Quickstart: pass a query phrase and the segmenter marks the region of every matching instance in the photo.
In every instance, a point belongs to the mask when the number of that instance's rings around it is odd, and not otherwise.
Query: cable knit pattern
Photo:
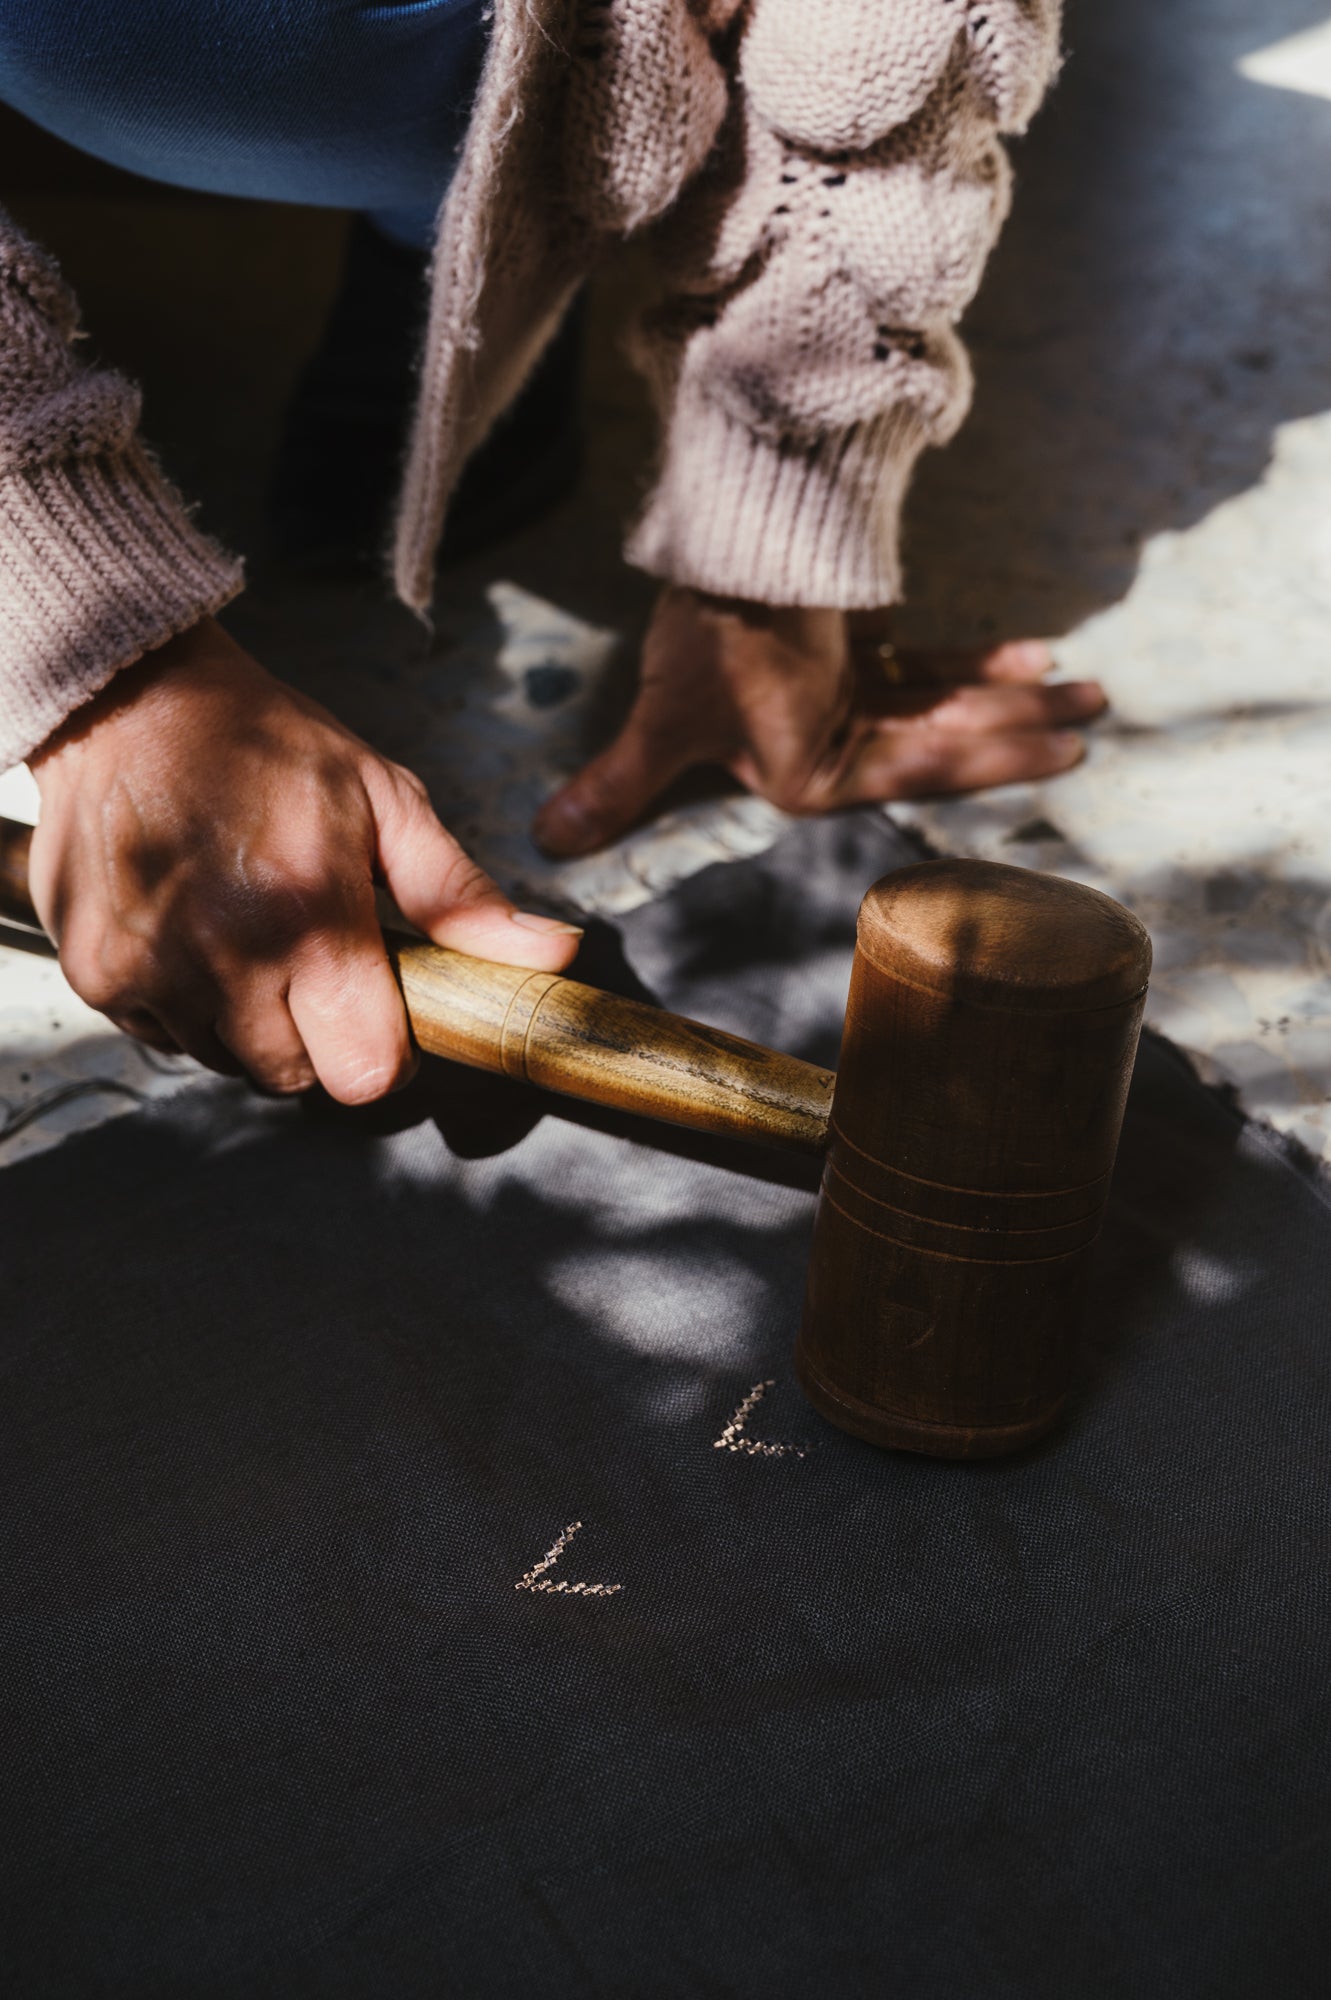
[[[1057,69],[1061,0],[987,0],[969,0],[966,10],[967,34],[975,75],[983,88],[1000,131],[1011,133],[1023,131],[1039,105],[1048,84]]]
[[[126,665],[231,598],[240,587],[240,567],[196,531],[181,503],[136,437],[138,392],[113,372],[86,368],[74,355],[78,308],[52,263],[0,212],[0,770],[19,762]]]
[[[864,0],[856,6],[841,0],[759,0],[744,39],[740,75],[755,114],[772,132],[796,145],[825,150],[862,150],[911,118],[931,92],[963,24],[961,0]]]
[[[725,72],[712,55],[706,30],[684,5],[662,6],[659,0],[585,0],[578,18],[563,126],[565,142],[564,169],[571,202],[599,230],[629,234],[661,214],[703,163],[721,127],[730,100]]]
[[[589,269],[616,237],[647,227],[661,278],[633,341],[662,417],[656,481],[627,544],[631,562],[672,581],[771,603],[877,607],[899,596],[899,510],[919,451],[951,437],[969,405],[970,374],[953,326],[973,295],[1010,198],[1000,133],[1022,128],[1057,67],[1058,0],[563,0],[498,0],[496,23],[530,67],[525,135],[502,150],[526,170],[495,173],[494,127],[479,108],[444,216],[430,339],[396,550],[397,589],[407,602],[424,610],[447,499],[463,463],[515,384],[504,327],[551,326],[577,272]],[[452,247],[481,240],[474,219],[509,215],[506,242],[488,221],[482,289]],[[457,354],[467,354],[465,413],[457,415]],[[540,229],[510,219],[535,199],[545,219]],[[468,285],[475,310],[459,316],[455,301]],[[546,121],[558,136],[558,161],[543,140]],[[570,177],[562,199],[549,199],[560,171]],[[496,37],[491,70],[511,64]]]
[[[666,294],[644,321],[636,347],[667,423],[660,477],[628,545],[632,561],[659,575],[768,602],[874,608],[900,596],[899,516],[918,453],[952,436],[970,404],[970,374],[953,326],[972,297],[1009,202],[1009,169],[998,136],[990,72],[982,69],[961,0],[907,0],[855,7],[842,0],[757,0],[740,48],[740,91],[724,154],[685,194],[657,236]],[[835,59],[825,69],[802,54],[797,26],[821,15]],[[736,516],[760,503],[766,503],[764,532],[755,538]],[[741,466],[731,433],[738,424],[750,440]],[[697,466],[714,459],[727,476],[698,475]],[[1047,73],[1054,55],[1052,39],[1040,52]],[[832,83],[843,72],[855,80],[845,91]],[[811,518],[788,520],[791,505]]]
[[[585,276],[619,240],[636,232],[650,241],[660,278],[633,339],[662,418],[659,466],[627,550],[631,561],[669,580],[773,604],[883,606],[899,595],[899,510],[919,451],[949,438],[967,409],[971,378],[954,326],[974,292],[1009,199],[1001,133],[1023,127],[1057,67],[1058,0],[497,0],[488,55],[459,168],[441,213],[417,409],[395,530],[394,573],[399,596],[425,613],[449,498],[467,458],[521,387]],[[0,216],[0,766],[25,754],[120,667],[226,600],[240,587],[239,567],[202,537],[135,437],[137,397],[117,376],[77,365],[74,304],[51,264]]]

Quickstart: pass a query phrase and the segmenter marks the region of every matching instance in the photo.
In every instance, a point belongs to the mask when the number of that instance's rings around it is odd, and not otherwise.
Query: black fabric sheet
[[[378,1116],[261,1103],[230,1084],[124,1120],[0,1175],[0,1991],[14,2000],[67,1996],[738,1996],[1010,2000],[1324,1995],[1331,1949],[1328,1520],[1330,1218],[1325,1185],[1201,1088],[1171,1051],[1148,1045],[1139,1067],[1089,1328],[1086,1388],[1065,1430],[1019,1460],[966,1468],[878,1452],[827,1427],[801,1401],[791,1372],[813,1193],[780,1162],[598,1117],[446,1070]],[[704,875],[621,925],[626,966],[665,1002],[822,1060],[834,1056],[858,894],[904,852],[875,815],[797,829],[774,854]],[[736,1438],[787,1452],[716,1448],[745,1396],[770,1380]],[[607,1586],[602,1595],[515,1587],[523,1579]],[[531,1573],[575,1521],[558,1562]]]

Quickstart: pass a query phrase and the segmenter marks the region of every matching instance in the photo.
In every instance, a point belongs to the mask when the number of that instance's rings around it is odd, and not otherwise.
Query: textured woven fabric
[[[435,1067],[431,1087],[370,1118],[259,1103],[232,1086],[130,1119],[5,1173],[0,1184],[0,1917],[6,1995],[532,2000],[882,2000],[1311,2000],[1325,1991],[1331,1786],[1328,1589],[1331,1225],[1326,1189],[1150,1044],[1135,1083],[1089,1328],[1086,1388],[1066,1429],[1023,1458],[968,1468],[879,1453],[824,1426],[798,1397],[790,1366],[813,1197],[772,1161],[553,1107],[506,1086]],[[704,875],[623,923],[627,960],[663,999],[823,1060],[834,1052],[858,893],[898,855],[878,819],[800,826],[774,854]]]

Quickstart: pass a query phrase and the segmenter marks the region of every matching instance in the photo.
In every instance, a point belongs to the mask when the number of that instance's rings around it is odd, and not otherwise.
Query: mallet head
[[[994,864],[941,860],[896,872],[871,888],[863,904],[796,1365],[805,1391],[829,1420],[873,1442],[941,1456],[986,1457],[1017,1449],[1050,1428],[1067,1398],[1088,1261],[1106,1201],[1150,971],[1150,939],[1135,918],[1108,897],[1066,880]]]

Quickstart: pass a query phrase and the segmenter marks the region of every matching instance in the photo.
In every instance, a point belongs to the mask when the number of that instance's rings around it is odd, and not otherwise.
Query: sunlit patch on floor
[[[1274,87],[1331,99],[1331,19],[1324,23],[1272,44],[1240,59],[1237,65],[1240,74],[1252,81]]]
[[[1161,534],[1147,544],[1130,594],[1058,645],[1059,663],[1069,675],[1100,678],[1110,694],[1111,714],[1091,731],[1085,765],[1056,781],[890,810],[946,851],[1045,869],[1089,883],[1125,901],[1150,928],[1156,952],[1147,1021],[1199,1060],[1207,1077],[1236,1089],[1244,1109],[1296,1139],[1317,1157],[1331,1158],[1331,687],[1326,666],[1331,624],[1331,580],[1326,525],[1331,516],[1331,414],[1282,426],[1265,477],[1184,532]]]

